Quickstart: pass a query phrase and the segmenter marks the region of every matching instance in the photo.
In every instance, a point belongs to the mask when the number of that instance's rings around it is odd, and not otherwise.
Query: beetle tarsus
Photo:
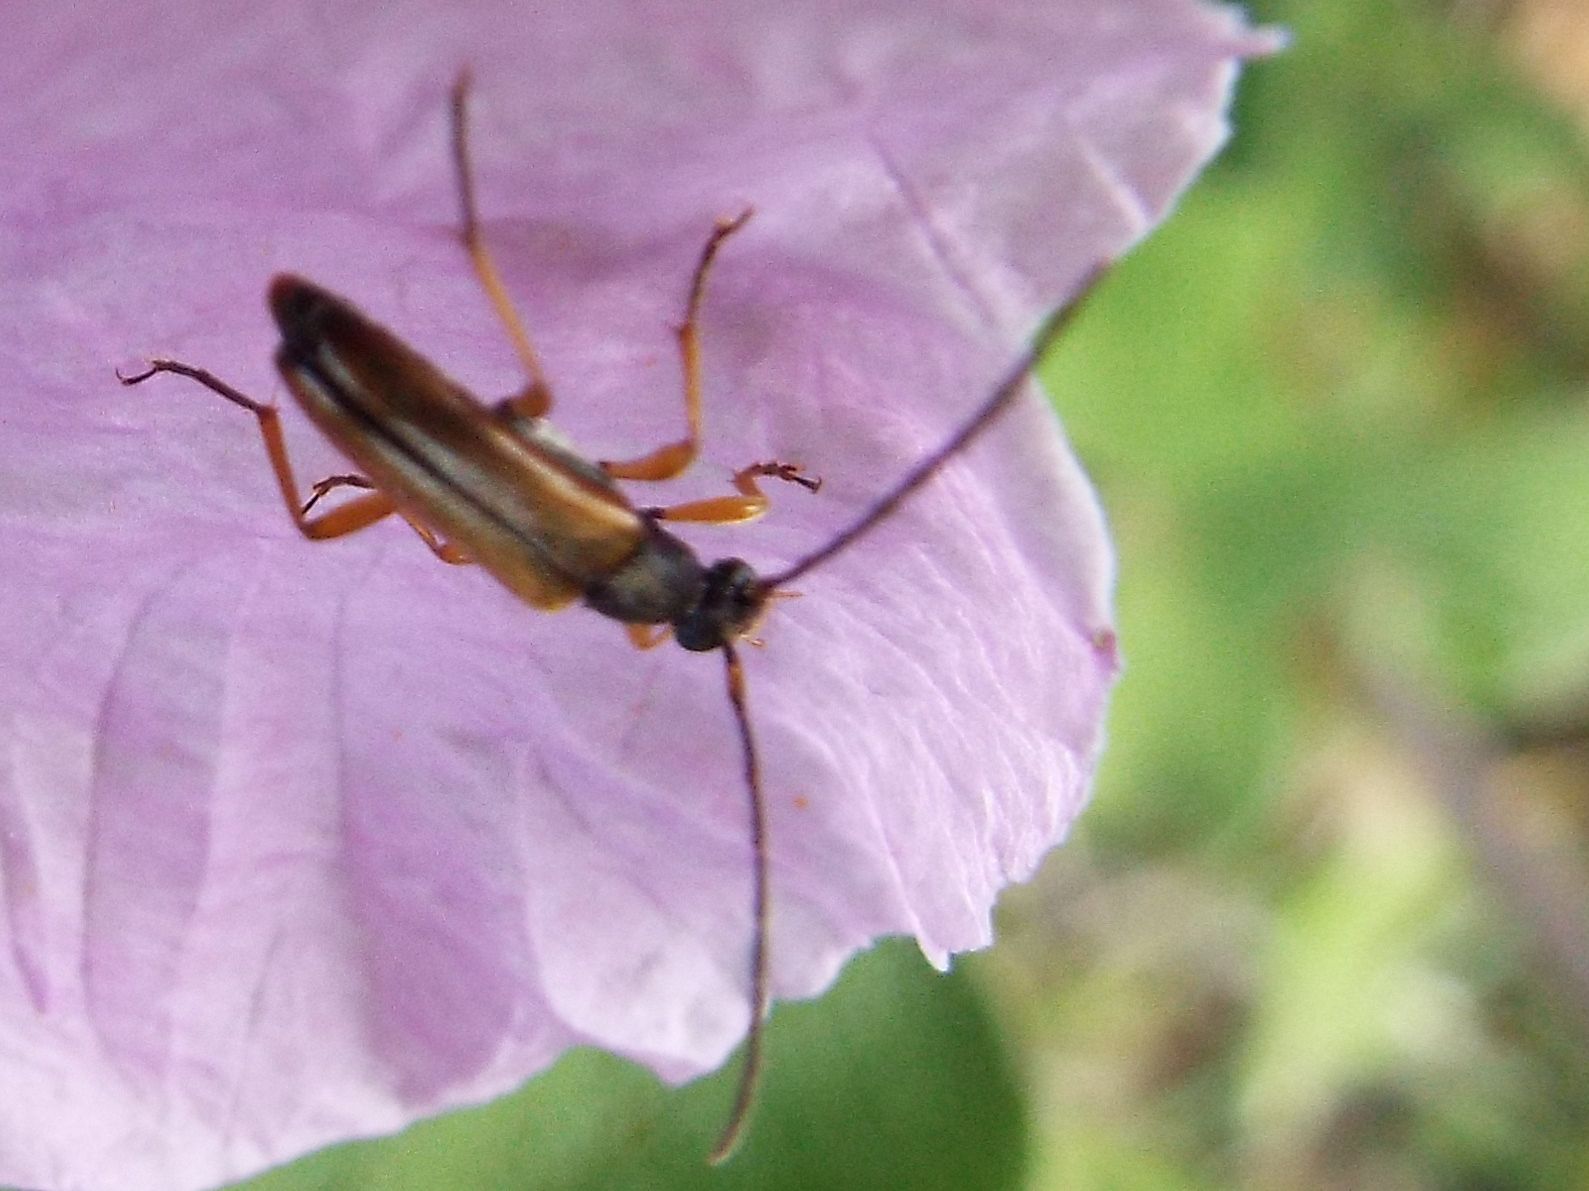
[[[805,475],[802,465],[773,461],[769,461],[755,464],[738,474],[775,478],[799,485],[814,493],[819,491],[823,482],[821,478]]]

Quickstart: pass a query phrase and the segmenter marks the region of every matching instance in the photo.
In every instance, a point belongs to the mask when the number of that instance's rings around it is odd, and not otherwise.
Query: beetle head
[[[693,651],[707,651],[719,648],[749,633],[761,615],[766,602],[768,590],[751,566],[741,559],[727,558],[713,563],[706,571],[704,588],[698,602],[673,623],[674,637],[683,648]]]

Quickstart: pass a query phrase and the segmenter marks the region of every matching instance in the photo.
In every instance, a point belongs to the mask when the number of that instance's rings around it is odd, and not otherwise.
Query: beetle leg
[[[300,517],[295,520],[305,536],[313,540],[327,540],[351,534],[395,513],[405,521],[440,560],[453,565],[468,565],[474,561],[462,548],[453,543],[444,541],[427,525],[396,508],[390,497],[376,489],[366,496],[351,500],[313,519]],[[357,480],[364,480],[362,484],[327,486],[326,491],[336,486],[375,487],[362,477],[350,477]],[[349,477],[329,477],[328,480],[345,480]],[[327,481],[316,485],[317,492]],[[316,497],[312,497],[309,504],[313,504]]]
[[[158,373],[171,373],[189,378],[254,415],[283,501],[296,526],[309,538],[332,537],[355,531],[392,512],[391,507],[376,513],[375,495],[351,502],[321,517],[310,519],[305,514],[310,503],[302,500],[288,456],[277,410],[272,406],[255,401],[206,370],[169,359],[153,359],[145,371],[133,376],[117,375],[124,385],[140,384]],[[320,532],[317,527],[328,524],[341,527],[327,532]],[[372,515],[360,516],[354,509],[370,510]]]
[[[302,500],[287,452],[278,412],[273,406],[257,402],[204,369],[167,359],[154,359],[146,370],[133,376],[118,376],[124,385],[137,385],[162,372],[188,377],[255,416],[281,496],[295,527],[310,540],[328,540],[356,532],[398,511],[387,494],[375,490],[312,518],[307,513],[325,493],[342,486],[373,489],[373,483],[359,475],[334,475],[314,484],[309,501]],[[471,561],[457,545],[441,541],[429,527],[400,512],[436,555],[449,563],[465,563]]]
[[[625,629],[632,644],[638,649],[645,651],[651,650],[666,641],[671,635],[671,628],[667,626],[654,626],[638,624],[626,624]]]
[[[532,388],[527,388],[521,392],[499,400],[491,406],[492,415],[501,423],[516,430],[524,430],[524,423],[533,423],[539,420],[548,408],[549,402],[537,399],[545,394],[539,394]]]
[[[759,488],[757,477],[770,477],[798,484],[813,492],[819,491],[821,480],[806,476],[797,465],[774,462],[753,464],[735,473],[731,482],[741,495],[709,498],[654,510],[653,514],[658,520],[731,524],[741,523],[756,519],[765,513],[770,504],[770,497]]]
[[[687,436],[636,459],[625,461],[602,461],[599,466],[610,476],[617,479],[648,481],[668,480],[682,473],[695,459],[701,434],[701,398],[700,355],[697,325],[708,273],[723,242],[746,223],[753,212],[749,207],[736,216],[718,220],[702,251],[692,277],[683,321],[675,330],[681,356],[687,427]]]
[[[425,523],[399,510],[395,510],[420,537],[426,545],[441,561],[453,565],[472,565],[475,561],[462,547],[455,543],[443,540]]]
[[[377,491],[363,497],[351,500],[313,518],[298,516],[294,521],[304,536],[313,540],[329,540],[359,531],[383,519],[396,511],[389,497],[385,494]]]
[[[320,500],[330,492],[339,487],[352,487],[369,490],[374,489],[375,485],[365,477],[352,474],[337,474],[325,478],[312,485],[310,497],[299,510],[301,514],[307,515]]]
[[[469,565],[474,561],[460,546],[443,540],[427,525],[395,507],[389,496],[377,490],[366,496],[351,500],[313,519],[299,518],[297,523],[304,535],[313,540],[327,540],[353,533],[395,513],[405,521],[440,560],[453,565]],[[361,487],[374,487],[366,482]]]
[[[527,384],[521,392],[506,399],[500,404],[521,417],[536,418],[545,416],[551,409],[552,397],[536,352],[501,280],[479,226],[467,132],[467,98],[471,79],[467,69],[461,72],[452,90],[451,111],[452,148],[459,190],[462,223],[461,237],[477,275],[526,372]]]
[[[438,558],[452,565],[468,565],[474,561],[460,546],[442,540],[428,525],[399,510],[382,494],[384,504],[369,498],[340,506],[336,512],[340,513],[343,508],[368,506],[368,518],[346,528],[339,527],[333,532],[324,532],[324,528],[334,524],[330,512],[310,523],[316,530],[308,536],[321,540],[350,533],[394,512],[403,518]],[[352,487],[375,491],[377,487],[366,477],[350,474],[328,476],[312,486],[312,495],[300,511],[305,516],[321,498],[338,487]],[[375,512],[379,508],[384,508],[384,512]]]

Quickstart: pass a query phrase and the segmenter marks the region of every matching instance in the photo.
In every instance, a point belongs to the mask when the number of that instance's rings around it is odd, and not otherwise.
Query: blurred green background
[[[1248,68],[1238,93],[1236,139],[1167,225],[1116,271],[1044,374],[1110,511],[1121,551],[1120,626],[1126,661],[1095,804],[1037,881],[1005,899],[1000,945],[941,978],[898,941],[853,964],[830,997],[775,1014],[764,1100],[740,1157],[719,1171],[701,1165],[731,1096],[733,1070],[674,1094],[606,1055],[577,1054],[511,1099],[415,1127],[396,1139],[336,1148],[246,1185],[264,1191],[312,1188],[1589,1188],[1589,293],[1589,4],[1581,0],[1279,1],[1253,5],[1255,18],[1291,28],[1292,49]]]

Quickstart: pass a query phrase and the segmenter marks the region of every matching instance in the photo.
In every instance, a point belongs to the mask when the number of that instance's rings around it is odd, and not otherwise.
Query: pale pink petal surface
[[[711,219],[754,203],[756,219],[725,248],[705,315],[706,457],[645,504],[721,493],[733,468],[764,457],[797,461],[826,480],[819,496],[782,486],[764,523],[689,534],[702,550],[775,570],[837,530],[974,405],[1044,313],[1150,229],[1220,142],[1237,61],[1272,45],[1230,13],[1181,0],[918,3],[470,5],[208,5],[161,15],[137,6],[12,7],[0,80],[0,362],[0,1049],[8,1086],[0,1121],[0,1181],[48,1187],[177,1188],[216,1184],[317,1146],[506,1091],[581,1042],[617,1050],[678,1081],[718,1066],[745,1031],[750,868],[737,746],[716,658],[631,650],[616,627],[587,611],[539,616],[477,571],[441,566],[399,521],[332,544],[306,544],[285,519],[250,418],[174,377],[125,391],[111,373],[162,353],[204,364],[259,399],[283,399],[262,292],[272,272],[294,270],[349,296],[486,397],[512,392],[522,378],[458,247],[444,116],[445,88],[465,61],[476,73],[475,145],[486,230],[558,388],[557,422],[595,458],[634,455],[677,434],[682,413],[670,324]],[[1086,797],[1113,672],[1109,549],[1094,496],[1035,394],[896,518],[778,605],[747,665],[772,817],[775,992],[809,996],[878,935],[910,932],[934,961],[989,942],[993,900],[1061,838]],[[302,480],[345,468],[290,409],[288,432]]]

